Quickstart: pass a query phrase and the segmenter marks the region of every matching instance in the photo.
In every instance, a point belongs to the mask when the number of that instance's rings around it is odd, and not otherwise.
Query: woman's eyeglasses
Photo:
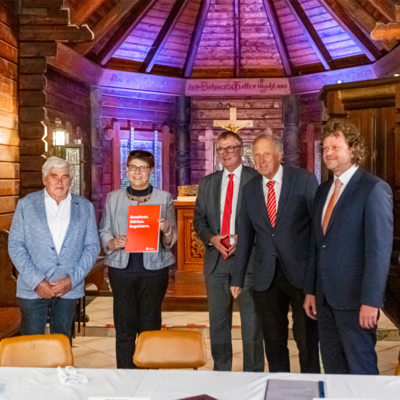
[[[128,165],[127,167],[129,171],[133,171],[134,172],[138,171],[142,173],[146,172],[150,167],[148,166],[140,166],[132,165]]]

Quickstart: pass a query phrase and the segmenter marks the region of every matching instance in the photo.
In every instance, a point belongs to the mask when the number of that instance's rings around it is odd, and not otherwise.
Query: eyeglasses
[[[134,172],[138,171],[142,173],[146,172],[150,167],[148,166],[140,166],[132,165],[128,165],[127,168],[129,171],[133,171]]]
[[[220,147],[216,149],[216,153],[220,155],[222,155],[225,151],[229,154],[234,152],[236,148],[241,147],[240,145],[236,146],[229,146],[224,148]]]

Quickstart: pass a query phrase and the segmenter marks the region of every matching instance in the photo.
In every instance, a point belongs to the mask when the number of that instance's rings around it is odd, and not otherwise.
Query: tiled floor
[[[77,337],[73,343],[73,350],[75,361],[75,366],[82,368],[116,368],[115,349],[115,337],[98,337],[88,336],[86,337]],[[108,297],[97,297],[86,307],[86,312],[90,319],[87,325],[95,327],[101,327],[113,325],[112,298]],[[393,375],[397,363],[400,349],[400,341],[378,341],[376,348],[378,356],[378,364],[381,375]],[[168,326],[179,326],[191,324],[201,326],[209,326],[208,312],[163,312],[162,317],[162,323]],[[233,352],[233,360],[232,371],[242,371],[243,359],[243,352],[241,340],[232,340]],[[291,372],[300,372],[299,366],[298,351],[295,342],[290,339],[288,345],[291,358]],[[379,322],[379,329],[396,329],[382,312]],[[209,339],[206,339],[206,344],[208,359],[208,363],[201,369],[213,370],[213,361],[211,356],[210,343]],[[240,323],[239,313],[234,313],[233,320],[233,325],[239,327]],[[268,372],[268,366],[266,363],[264,371]]]
[[[75,366],[79,368],[105,368],[112,369],[116,368],[115,349],[115,338],[93,337],[77,337],[73,342],[73,351],[75,362]],[[396,367],[400,348],[400,342],[396,341],[379,341],[376,347],[378,358],[378,365],[381,375],[393,375]],[[232,340],[233,356],[232,371],[243,371],[243,355],[242,342],[239,340]],[[291,368],[291,372],[298,373],[300,370],[297,347],[293,340],[289,340],[288,344],[290,356]],[[206,339],[206,344],[208,360],[207,364],[201,369],[208,370],[213,370],[213,361],[211,355],[210,344],[210,340]],[[266,362],[264,371],[268,372],[268,365]]]

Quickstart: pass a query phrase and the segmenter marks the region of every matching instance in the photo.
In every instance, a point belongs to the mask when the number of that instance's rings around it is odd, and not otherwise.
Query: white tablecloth
[[[380,400],[400,400],[400,377],[388,376],[357,376],[307,375],[280,373],[273,374],[233,372],[219,372],[178,370],[116,370],[94,369],[79,369],[78,372],[88,378],[90,382],[63,386],[59,383],[57,370],[53,369],[15,368],[0,368],[0,385],[5,384],[0,391],[0,400],[86,400],[90,397],[118,396],[123,397],[149,397],[153,399],[172,400],[203,394],[207,394],[220,400],[251,400],[264,400],[267,378],[282,379],[324,381],[326,398],[364,398]]]

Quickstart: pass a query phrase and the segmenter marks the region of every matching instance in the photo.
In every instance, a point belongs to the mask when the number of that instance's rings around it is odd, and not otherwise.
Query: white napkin
[[[61,384],[65,385],[67,384],[82,383],[86,383],[88,382],[88,378],[82,374],[78,374],[75,368],[70,366],[69,366],[64,369],[64,370],[60,367],[57,368],[59,380],[60,380]]]

